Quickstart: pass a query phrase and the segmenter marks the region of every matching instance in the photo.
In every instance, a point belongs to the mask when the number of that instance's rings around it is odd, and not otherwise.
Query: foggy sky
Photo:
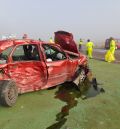
[[[54,36],[54,32],[60,30],[64,30],[73,33],[75,40],[77,41],[81,38],[85,40],[85,42],[88,38],[95,42],[99,42],[102,43],[105,39],[110,37],[111,36],[116,38],[120,38],[120,0],[1,0],[0,7],[0,36],[3,35],[15,34],[16,36],[20,38],[25,33],[27,33],[31,39],[32,38],[36,39],[40,38],[43,40],[49,40],[49,37]]]

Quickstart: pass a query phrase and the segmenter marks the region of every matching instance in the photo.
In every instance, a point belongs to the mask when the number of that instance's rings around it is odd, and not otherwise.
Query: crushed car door
[[[79,68],[78,62],[79,58],[79,55],[74,53],[68,52],[67,53],[69,57],[68,63],[69,67],[68,69],[70,77],[69,75],[70,79]]]
[[[67,59],[66,54],[56,47],[52,45],[45,44],[41,45],[43,46],[45,55],[46,57],[46,63],[48,71],[48,82],[50,86],[55,85],[66,81],[68,75],[67,66],[68,68],[67,63]]]
[[[22,45],[16,46],[16,47],[11,55],[12,61],[13,62],[9,63],[8,68],[10,75],[11,78],[18,84],[20,92],[26,92],[41,89],[46,83],[47,76],[46,67],[45,63],[42,60],[41,62],[40,55],[38,50],[38,46],[33,44],[32,45],[26,44],[28,45]]]

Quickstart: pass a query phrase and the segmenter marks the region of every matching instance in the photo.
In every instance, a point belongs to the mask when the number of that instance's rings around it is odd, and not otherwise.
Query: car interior
[[[17,47],[13,53],[12,57],[13,61],[28,61],[32,60],[35,61],[39,61],[40,59],[39,52],[38,51],[38,47],[36,45],[32,45],[31,44],[27,45],[21,45]]]
[[[54,61],[63,60],[67,58],[64,52],[62,52],[55,47],[51,46],[47,44],[43,44],[45,45],[42,45],[44,49],[44,52],[46,56],[46,60],[49,61]]]

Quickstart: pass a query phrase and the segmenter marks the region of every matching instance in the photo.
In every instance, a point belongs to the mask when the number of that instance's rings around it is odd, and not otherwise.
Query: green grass
[[[24,94],[19,96],[16,105],[11,108],[8,108],[0,106],[0,129],[45,129],[49,127],[52,127],[49,129],[67,129],[67,127],[70,129],[120,129],[120,64],[112,64],[100,61],[97,61],[92,59],[91,61],[90,59],[90,67],[97,78],[98,82],[102,84],[103,85],[99,85],[105,89],[105,93],[100,93],[93,97],[89,97],[88,99],[84,100],[83,100],[79,97],[79,93],[74,89],[70,89],[64,90],[66,89],[57,87],[56,89],[48,90],[44,90],[36,92]],[[62,118],[61,116],[65,111],[68,113],[63,116]]]

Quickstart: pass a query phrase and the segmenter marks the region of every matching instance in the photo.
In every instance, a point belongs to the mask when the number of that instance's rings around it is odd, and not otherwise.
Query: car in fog
[[[78,52],[76,45],[71,34],[60,31],[61,32],[56,32],[55,39],[55,43],[51,43],[40,41],[29,39],[13,39],[1,40],[0,43],[0,102],[2,105],[9,106],[13,106],[16,102],[19,93],[20,94],[36,91],[43,89],[49,88],[66,82],[75,82],[77,78],[78,80],[78,85],[77,83],[78,89],[80,84],[80,83],[84,83],[85,79],[87,79],[91,72],[87,64],[87,57],[84,55]],[[61,38],[59,37],[62,36]]]

